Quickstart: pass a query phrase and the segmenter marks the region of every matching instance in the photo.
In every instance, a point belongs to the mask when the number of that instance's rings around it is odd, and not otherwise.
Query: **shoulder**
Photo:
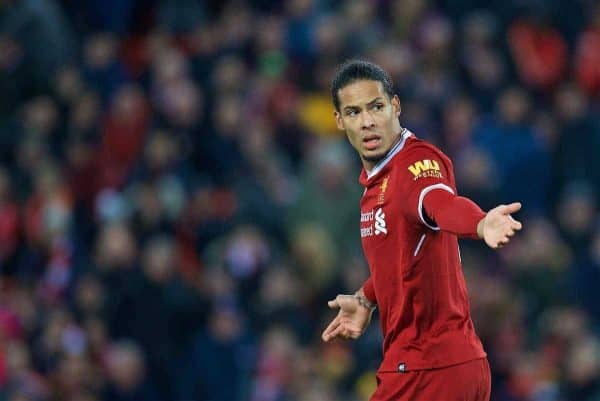
[[[417,138],[413,138],[407,143],[405,148],[407,155],[419,155],[417,154],[434,155],[443,156],[444,158],[448,158],[443,151],[433,144],[422,139]]]
[[[452,182],[454,173],[452,163],[448,157],[436,146],[426,141],[411,137],[411,141],[406,144],[401,156],[397,161],[395,174],[399,184],[408,185],[411,187],[434,183],[440,180]]]
[[[441,150],[436,146],[424,140],[416,138],[411,138],[411,141],[407,143],[404,152],[402,159],[403,163],[408,166],[418,162],[423,162],[426,160],[433,160],[448,167],[452,166],[452,163],[449,157]]]

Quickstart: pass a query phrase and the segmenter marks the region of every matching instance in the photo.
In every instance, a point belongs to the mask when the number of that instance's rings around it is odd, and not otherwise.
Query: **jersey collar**
[[[391,148],[386,157],[377,163],[369,173],[363,168],[359,179],[361,184],[365,185],[370,179],[374,177],[383,170],[386,165],[392,160],[394,156],[400,152],[403,148],[408,138],[414,135],[413,133],[406,128],[403,128],[400,140]]]

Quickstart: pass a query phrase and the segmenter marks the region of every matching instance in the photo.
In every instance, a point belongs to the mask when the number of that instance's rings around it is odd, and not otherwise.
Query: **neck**
[[[402,137],[402,133],[404,132],[404,128],[400,127],[400,131],[397,134],[395,139],[391,145],[386,153],[379,159],[375,161],[371,161],[367,160],[361,158],[363,166],[367,173],[370,173],[371,171],[380,161],[385,159],[388,155],[391,150],[401,141]]]

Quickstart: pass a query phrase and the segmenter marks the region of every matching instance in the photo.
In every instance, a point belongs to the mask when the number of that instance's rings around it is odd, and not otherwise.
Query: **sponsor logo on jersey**
[[[420,178],[429,177],[442,178],[442,176],[439,165],[438,161],[428,159],[424,159],[413,164],[408,167],[408,170],[413,174],[414,180]]]
[[[373,220],[374,216],[374,212],[372,209],[371,211],[363,213],[361,213],[361,220],[360,218],[361,223],[365,222],[369,222]]]
[[[385,219],[385,214],[382,208],[378,208],[377,210],[372,210],[367,212],[361,213],[361,223],[371,223],[367,226],[361,227],[361,238],[368,237],[375,235],[387,235],[388,231]]]

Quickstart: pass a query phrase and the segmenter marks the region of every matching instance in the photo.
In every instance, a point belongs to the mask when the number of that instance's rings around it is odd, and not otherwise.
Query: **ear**
[[[391,100],[391,103],[396,117],[399,117],[401,113],[401,103],[399,98],[398,95],[394,95]]]
[[[334,115],[336,123],[338,129],[344,131],[345,129],[345,127],[342,118],[341,113],[335,110]]]

